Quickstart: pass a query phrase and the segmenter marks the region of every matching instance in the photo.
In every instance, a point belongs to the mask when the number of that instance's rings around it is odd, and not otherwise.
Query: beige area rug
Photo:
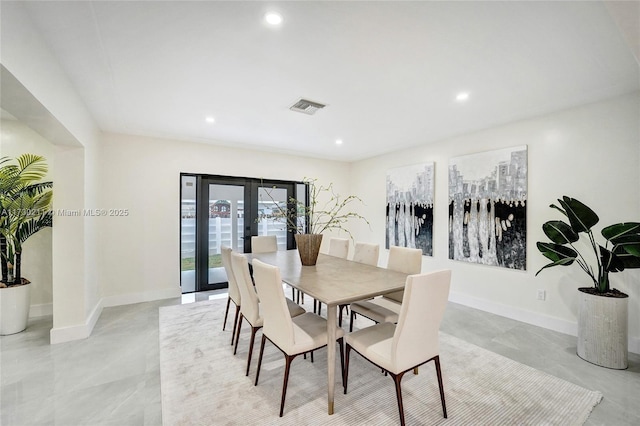
[[[284,356],[267,341],[259,385],[254,385],[261,333],[257,333],[253,359],[249,378],[244,375],[248,350],[249,329],[245,322],[236,357],[232,353],[230,320],[225,331],[221,331],[226,299],[160,308],[160,357],[163,425],[176,425],[393,425],[400,424],[393,381],[352,351],[350,366],[349,394],[343,395],[341,381],[336,384],[335,415],[327,415],[326,348],[316,352],[314,363],[299,357],[293,361],[283,419],[278,416],[284,370]],[[448,419],[443,419],[434,365],[430,363],[420,368],[419,375],[406,374],[403,380],[403,397],[407,425],[582,425],[602,397],[601,393],[588,390],[463,341],[441,332],[441,355]]]

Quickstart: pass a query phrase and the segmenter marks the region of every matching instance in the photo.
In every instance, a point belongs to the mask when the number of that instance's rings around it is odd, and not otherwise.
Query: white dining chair
[[[231,254],[232,250],[230,247],[222,245],[221,248],[221,256],[222,262],[228,281],[228,297],[225,314],[223,325],[223,331],[225,331],[230,304],[232,301],[236,307],[235,312],[232,335],[231,338],[231,344],[233,346],[241,303],[241,296],[238,287],[231,265]]]
[[[354,246],[354,254],[352,260],[359,263],[363,263],[372,266],[377,266],[379,257],[379,244],[366,243],[360,242],[356,242]],[[339,314],[338,318],[339,326],[342,326],[342,321],[343,311],[349,304],[340,304],[339,307]]]
[[[356,242],[354,248],[353,261],[373,266],[377,266],[379,258],[379,244],[368,243],[360,242]]]
[[[284,354],[285,360],[285,369],[279,416],[283,416],[284,407],[291,363],[296,356],[311,352],[327,345],[327,325],[325,319],[313,313],[305,313],[299,316],[292,318],[287,308],[281,281],[280,271],[277,267],[269,265],[258,260],[253,260],[254,277],[264,320],[263,333],[255,382],[257,387],[266,339],[268,340]],[[344,331],[336,326],[336,335],[340,350],[341,367],[342,377],[344,377],[344,364],[343,341]]]
[[[349,239],[339,238],[330,238],[329,243],[329,249],[328,254],[332,256],[341,258],[345,259],[348,257],[349,247]]]
[[[350,333],[346,337],[346,347],[344,377],[343,381],[345,394],[347,394],[350,353],[352,349],[375,365],[389,374],[394,380],[401,425],[405,425],[405,420],[401,387],[401,381],[405,373],[433,360],[435,365],[444,418],[447,418],[447,414],[439,355],[439,328],[447,304],[450,286],[451,270],[445,270],[424,274],[407,276],[398,323],[381,323]]]
[[[263,327],[263,319],[260,314],[259,300],[250,273],[247,258],[241,254],[237,253],[231,253],[231,264],[243,302],[240,311],[240,316],[238,322],[237,333],[235,340],[234,355],[236,355],[243,319],[247,320],[251,328],[250,344],[247,359],[246,376],[248,376],[250,367],[255,337],[256,331]],[[300,306],[286,298],[286,305],[289,312],[292,317],[304,314],[306,311]]]
[[[353,325],[356,315],[359,314],[372,320],[377,323],[388,322],[394,323],[398,321],[398,317],[403,297],[403,290],[398,290],[370,300],[354,302],[350,307],[351,311],[350,320],[350,331],[353,331]],[[387,269],[410,274],[417,274],[421,272],[422,258],[422,253],[421,249],[417,249],[395,246],[390,247]]]
[[[274,235],[270,235],[266,236],[251,236],[251,253],[269,253],[278,251],[277,242],[277,237]]]
[[[252,236],[251,241],[251,253],[270,253],[278,251],[277,242],[277,238],[274,234],[269,236]],[[304,295],[292,287],[291,286],[292,299],[298,303],[304,303]]]

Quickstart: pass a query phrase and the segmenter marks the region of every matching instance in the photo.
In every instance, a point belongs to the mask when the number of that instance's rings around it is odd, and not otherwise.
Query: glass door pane
[[[195,270],[195,249],[196,227],[196,176],[181,176],[181,233],[180,237],[181,253],[181,280],[182,292],[194,292],[196,287]]]
[[[221,259],[221,245],[230,247],[235,251],[244,252],[244,199],[245,189],[244,185],[208,184],[208,259],[207,263],[208,273],[208,284],[212,286],[227,282],[227,277]]]
[[[257,236],[264,236],[275,235],[277,238],[278,250],[287,250],[287,220],[286,222],[288,192],[286,188],[270,187],[260,186],[258,189],[258,221]]]

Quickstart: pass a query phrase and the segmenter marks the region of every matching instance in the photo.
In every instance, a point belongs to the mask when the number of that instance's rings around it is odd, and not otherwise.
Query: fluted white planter
[[[579,290],[579,307],[577,353],[582,359],[597,365],[614,369],[626,369],[628,365],[628,297],[607,297],[590,294]]]
[[[30,296],[31,284],[0,288],[0,335],[6,335],[18,333],[26,329],[29,314],[30,302]]]

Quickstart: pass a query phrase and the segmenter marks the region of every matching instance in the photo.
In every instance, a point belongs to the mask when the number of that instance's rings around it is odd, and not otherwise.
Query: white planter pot
[[[579,291],[579,307],[577,353],[580,358],[597,365],[614,369],[626,369],[628,365],[628,297],[620,298],[599,296]]]
[[[7,335],[17,333],[26,329],[29,314],[30,302],[30,297],[31,283],[26,285],[14,286],[6,288],[0,288],[0,335]]]

